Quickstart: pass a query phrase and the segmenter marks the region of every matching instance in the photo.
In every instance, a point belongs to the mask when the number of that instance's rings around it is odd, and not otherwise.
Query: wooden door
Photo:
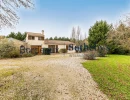
[[[31,52],[34,54],[41,54],[41,46],[31,46]]]
[[[66,45],[66,50],[68,50],[68,45]]]
[[[38,50],[39,50],[38,54],[41,54],[41,46],[38,46]]]

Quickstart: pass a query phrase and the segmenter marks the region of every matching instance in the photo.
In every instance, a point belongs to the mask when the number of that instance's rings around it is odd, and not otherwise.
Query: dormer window
[[[35,37],[33,36],[28,36],[28,40],[35,40]]]
[[[38,37],[38,40],[44,40],[44,37]]]

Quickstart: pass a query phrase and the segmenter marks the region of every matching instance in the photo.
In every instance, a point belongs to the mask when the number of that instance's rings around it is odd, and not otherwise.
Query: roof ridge
[[[37,34],[41,34],[43,33],[39,33],[31,32],[25,32],[28,33]]]
[[[67,41],[57,40],[45,40],[45,44],[76,44],[72,42],[71,41]]]

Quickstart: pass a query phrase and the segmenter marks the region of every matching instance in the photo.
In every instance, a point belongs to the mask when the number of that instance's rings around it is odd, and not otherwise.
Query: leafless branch
[[[33,8],[34,4],[33,6],[32,0],[0,0],[0,29],[2,29],[4,27],[11,27],[12,28],[18,23],[19,17],[18,17],[16,12],[18,11],[16,10],[22,6],[26,8]]]

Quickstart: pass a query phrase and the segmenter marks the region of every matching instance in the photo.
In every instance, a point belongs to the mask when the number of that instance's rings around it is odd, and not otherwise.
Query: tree
[[[76,36],[76,37],[79,42],[81,31],[80,27],[78,25]]]
[[[16,32],[16,39],[21,40],[22,40],[22,36],[23,37],[21,33],[22,32],[18,32],[17,34]]]
[[[62,37],[63,42],[65,39],[65,37]]]
[[[79,40],[83,40],[83,38],[82,33],[81,35],[80,33]]]
[[[55,35],[54,40],[58,40],[57,35],[56,37]]]
[[[52,36],[51,38],[50,36],[49,40],[53,40]]]
[[[16,38],[16,34],[13,32],[12,32],[6,37],[8,38],[12,37],[10,38]]]
[[[3,27],[14,27],[14,25],[18,23],[18,20],[19,18],[16,13],[16,10],[22,6],[26,8],[32,8],[33,6],[32,0],[0,0],[0,29]]]
[[[23,41],[26,37],[26,33],[22,33],[20,32],[16,33],[12,32],[6,37],[8,38],[12,38]]]
[[[70,40],[67,36],[66,41],[70,41]]]
[[[71,40],[67,37],[59,37],[59,39],[56,35],[54,38],[54,39],[51,37],[50,36],[49,40],[57,40],[65,41],[69,41]]]
[[[82,42],[83,38],[82,40],[81,28],[78,26],[76,34],[76,45],[78,46],[84,44],[82,43],[83,41]]]
[[[82,34],[80,32],[79,41],[79,45],[83,45],[84,44],[84,40]]]
[[[75,43],[76,41],[76,31],[75,27],[73,27],[71,35],[71,41]]]
[[[81,33],[81,29],[78,25],[77,30],[77,32],[75,27],[72,28],[71,38],[70,41],[74,42],[74,44],[75,42],[77,46],[84,44],[83,43],[83,37]]]
[[[86,40],[87,39],[86,32],[85,32],[84,36],[84,40]]]
[[[107,44],[108,49],[109,47],[109,53],[116,54],[125,54],[130,53],[130,30],[129,26],[126,25],[122,22],[121,21],[117,27],[113,27],[108,33]]]
[[[95,48],[97,46],[101,46],[106,45],[106,41],[108,32],[110,30],[111,26],[112,25],[110,25],[105,21],[100,20],[102,21],[97,21],[89,30],[89,35],[88,39],[89,45],[90,47]]]
[[[58,40],[61,40],[61,37],[59,37]]]

